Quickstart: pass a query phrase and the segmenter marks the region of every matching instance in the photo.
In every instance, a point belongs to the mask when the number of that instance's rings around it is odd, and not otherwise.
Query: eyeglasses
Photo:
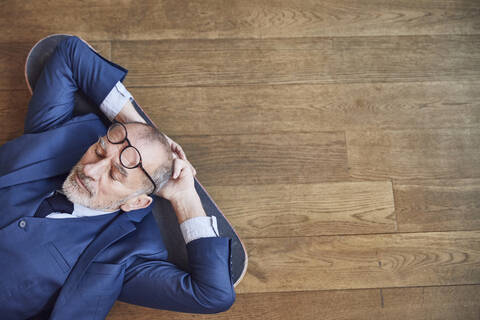
[[[122,144],[126,141],[128,145],[120,151],[120,162],[122,166],[128,169],[132,169],[140,167],[152,183],[154,187],[153,191],[149,194],[153,194],[156,189],[156,185],[154,181],[144,168],[142,164],[142,159],[139,150],[133,146],[131,144],[127,136],[127,130],[124,124],[116,121],[108,128],[107,135],[107,139],[110,143],[115,144]]]

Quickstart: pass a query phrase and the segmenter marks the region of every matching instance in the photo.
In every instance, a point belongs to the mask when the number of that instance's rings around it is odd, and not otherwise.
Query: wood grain
[[[73,33],[99,40],[111,39],[148,40],[152,39],[197,38],[252,38],[328,36],[334,34],[340,36],[354,36],[436,34],[479,34],[479,6],[476,0],[415,1],[411,0],[387,1],[383,0],[369,1],[328,0],[323,2],[294,0],[259,1],[233,0],[227,2],[207,0],[155,0],[141,1],[128,0],[112,2],[59,0],[41,5],[26,1],[7,0],[0,2],[0,9],[2,13],[0,41],[34,40],[51,33]]]
[[[466,129],[436,129],[414,130],[377,130],[347,131],[346,137],[347,141],[350,172],[352,177],[372,180],[391,178],[400,180],[413,179],[480,178],[480,167],[477,162],[480,157],[480,130],[476,128],[468,128]]]
[[[130,70],[125,82],[129,86],[141,87],[172,86],[196,86],[317,83],[321,84],[328,83],[402,82],[414,81],[477,80],[480,75],[480,36],[451,35],[447,36],[361,37],[314,38],[258,40],[201,40],[167,41],[113,41],[112,46],[112,60]]]
[[[34,42],[28,43],[20,43],[16,42],[2,43],[0,41],[0,74],[2,75],[0,78],[0,89],[17,89],[28,90],[26,85],[24,73],[25,71],[25,62],[29,51],[34,44]]]
[[[342,234],[377,233],[395,232],[395,227],[394,207],[391,181],[381,182],[353,182],[310,184],[252,185],[209,187],[208,191],[238,233],[242,235],[242,239],[261,237],[285,237]]]
[[[136,100],[167,135],[200,135],[285,132],[330,131],[349,129],[382,129],[480,127],[480,82],[475,81],[384,83],[305,85],[268,86],[270,85],[199,87],[180,87],[128,88]]]
[[[471,284],[480,284],[480,231],[461,231],[463,232],[368,235],[274,238],[245,239],[244,243],[249,253],[249,264],[246,276],[235,290],[239,293],[345,289],[352,289]]]
[[[0,90],[0,145],[2,145],[8,141],[13,139],[23,134],[24,126],[24,121],[27,111],[27,106],[31,96],[28,90],[14,90],[8,91]]]
[[[471,230],[480,229],[480,179],[461,179],[457,180],[449,179],[447,180],[407,180],[394,183],[396,215],[398,222],[398,228],[400,232],[437,231]]]
[[[321,132],[317,133],[226,135],[220,136],[169,136],[181,145],[190,161],[197,171],[197,178],[204,186],[257,185],[288,183],[306,183],[340,181],[349,181],[344,132]]]
[[[92,43],[104,57],[129,69],[125,85],[164,132],[181,144],[198,172],[197,176],[238,231],[249,253],[249,272],[237,288],[237,301],[230,311],[214,315],[194,315],[149,309],[117,302],[108,319],[382,319],[452,319],[467,320],[480,318],[480,182],[480,5],[478,0],[379,0],[363,1],[241,0],[221,1],[211,0],[79,1],[63,0],[44,2],[6,0],[0,2],[0,101],[0,144],[21,135],[29,98],[23,74],[26,54],[38,40],[52,33],[77,34]]]
[[[4,43],[0,42],[0,72],[2,76],[0,78],[0,90],[11,89],[27,89],[25,78],[25,64],[27,56],[30,50],[40,38],[39,38],[34,41],[28,42],[8,42]],[[106,41],[88,41],[104,58],[111,59],[110,42]]]
[[[469,319],[473,320],[480,318],[480,303],[478,298],[480,295],[480,286],[475,285],[473,286],[458,286],[413,288],[391,289],[383,289],[382,294],[384,306],[381,319],[403,320],[404,319]]]
[[[408,319],[413,320],[440,319],[477,320],[480,316],[480,304],[478,300],[480,289],[479,285],[461,286],[378,289],[298,292],[238,294],[235,302],[231,309],[224,313],[212,315],[197,315],[158,310],[142,307],[120,302],[116,302],[107,319],[111,320],[120,319],[130,319],[145,320],[149,319],[164,320],[176,319],[180,320],[189,319],[205,320],[209,319],[228,320],[248,320],[252,319],[273,320],[287,319],[294,320],[307,320],[328,319],[343,320],[351,319],[360,320],[401,320]]]

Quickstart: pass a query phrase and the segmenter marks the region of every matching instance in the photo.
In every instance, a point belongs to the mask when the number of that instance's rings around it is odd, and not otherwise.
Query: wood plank
[[[394,182],[394,187],[396,214],[398,221],[398,229],[402,232],[437,231],[472,230],[480,229],[480,179],[463,179],[459,180],[413,180]]]
[[[208,191],[218,205],[243,239],[259,237],[277,237],[372,233],[381,233],[394,232],[396,228],[395,223],[392,185],[390,181],[380,182],[352,182],[313,184],[248,185],[209,187]]]
[[[175,86],[252,85],[256,84],[343,83],[429,81],[442,80],[478,80],[480,73],[480,36],[453,36],[362,37],[315,38],[260,40],[188,40],[166,41],[113,41],[112,46],[112,60],[130,70],[126,80],[126,85],[140,87]]]
[[[327,131],[374,128],[379,129],[422,128],[480,127],[480,82],[475,81],[461,82],[448,82],[381,83],[306,85],[291,85],[271,86],[267,85],[199,87],[128,88],[138,102],[167,135],[199,135],[285,132]]]
[[[260,185],[286,183],[309,183],[339,181],[349,181],[344,132],[322,132],[318,133],[306,133],[272,134],[265,135],[257,134],[210,136],[169,136],[181,145],[190,161],[197,171],[197,178],[206,186]]]
[[[301,320],[310,319],[314,320],[321,319],[371,319],[364,316],[381,315],[380,299],[379,290],[352,290],[348,291],[325,291],[282,293],[237,294],[235,303],[227,312],[211,315],[198,315],[151,309],[117,301],[108,316],[108,320],[123,319],[135,319],[139,320],[154,319],[224,319],[233,320],[248,319],[277,320],[282,319]]]
[[[480,286],[476,285],[472,286],[456,286],[415,288],[393,289],[383,289],[382,292],[384,307],[382,314],[382,319],[390,320],[419,319],[452,319],[465,320],[470,319],[472,320],[480,318],[480,301],[478,298],[480,295]]]
[[[0,78],[0,89],[20,89],[24,90],[27,89],[24,72],[25,72],[25,62],[29,51],[34,44],[35,43],[27,43],[10,42],[6,43],[0,43],[0,74],[3,74]]]
[[[152,309],[133,305],[117,301],[107,318],[111,320],[130,319],[144,320],[151,319],[162,320],[179,319],[177,320],[190,319],[205,320],[209,319],[230,320],[248,320],[252,319],[273,320],[283,319],[302,320],[333,319],[337,320],[348,319],[410,320],[441,319],[476,320],[480,317],[480,285],[470,285],[468,286],[457,286],[383,289],[347,290],[298,292],[243,294],[238,294],[234,305],[226,312],[213,315],[197,315]]]
[[[436,179],[459,178],[480,178],[480,167],[477,162],[480,157],[480,130],[476,128],[468,128],[466,129],[436,129],[414,130],[375,130],[347,131],[346,135],[350,170],[352,177],[364,179],[383,180],[389,178],[401,180],[408,179]]]
[[[35,2],[9,0],[0,2],[0,9],[2,13],[0,41],[33,40],[51,33],[77,33],[97,40],[118,39],[213,38],[251,38],[328,36],[333,34],[341,36],[378,35],[447,34],[479,34],[479,9],[478,2],[474,0],[417,1],[401,0],[393,2],[384,0],[366,1],[331,0],[319,2],[315,1],[287,0],[263,0],[254,2],[246,0],[216,1],[208,0],[145,0],[140,2],[132,0],[117,1],[114,6],[110,2],[57,0],[46,5]]]
[[[28,90],[0,90],[0,145],[2,145],[8,141],[17,137],[23,134],[24,126],[24,121],[27,111],[27,107],[31,96]]]
[[[0,73],[3,75],[0,78],[0,90],[5,89],[27,89],[25,78],[25,64],[27,56],[30,50],[40,38],[39,38],[31,42],[0,42]],[[108,59],[111,59],[111,51],[110,42],[106,41],[94,41],[89,42],[102,56]]]
[[[342,289],[352,289],[471,284],[480,284],[480,231],[461,231],[454,232],[372,235],[364,235],[252,239],[245,239],[244,242],[249,254],[249,264],[247,273],[242,281],[236,288],[236,292],[241,293]]]

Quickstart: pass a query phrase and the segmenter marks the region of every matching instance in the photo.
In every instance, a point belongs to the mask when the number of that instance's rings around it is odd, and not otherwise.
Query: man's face
[[[122,144],[113,144],[108,141],[107,137],[103,136],[89,148],[80,160],[72,169],[63,185],[63,191],[71,201],[93,209],[108,211],[116,210],[120,208],[125,211],[137,209],[148,206],[152,199],[145,194],[133,197],[130,196],[143,187],[143,183],[147,178],[141,168],[127,169],[120,162],[120,152],[128,145],[126,141]],[[166,152],[158,145],[149,143],[143,139],[139,139],[139,125],[133,124],[126,124],[129,139],[132,145],[138,149],[142,158],[142,164],[146,171],[151,175],[156,166],[155,161],[166,161]],[[154,188],[152,184],[149,191]]]

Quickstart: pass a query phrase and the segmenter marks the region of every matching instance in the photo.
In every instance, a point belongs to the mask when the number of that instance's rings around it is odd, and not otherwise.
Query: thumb
[[[184,171],[185,167],[186,167],[186,163],[184,160],[177,158],[178,159],[174,159],[174,168],[172,177],[175,179],[176,179],[180,176],[182,171]]]
[[[177,178],[179,175],[182,168],[182,167],[178,158],[175,158],[174,160],[173,167],[173,171],[172,175],[173,179],[177,179]]]

